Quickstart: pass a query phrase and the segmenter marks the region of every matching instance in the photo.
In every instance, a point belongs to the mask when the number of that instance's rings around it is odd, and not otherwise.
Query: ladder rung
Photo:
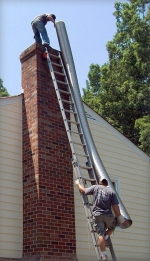
[[[54,57],[59,59],[61,58],[57,55],[51,54],[50,52],[50,57]]]
[[[67,121],[70,123],[74,123],[72,124],[80,125],[80,123],[78,122],[73,121],[69,120]]]
[[[61,65],[57,63],[52,62],[52,65],[54,65],[58,67],[61,67],[62,69],[62,65]]]
[[[54,71],[54,73],[62,76],[65,76],[64,73],[58,72],[59,71]]]
[[[89,167],[81,165],[80,164],[80,168],[83,169],[91,170],[92,168],[93,167]]]
[[[60,92],[66,94],[71,95],[70,92],[59,89]]]
[[[74,112],[69,110],[65,110],[65,111],[73,114],[77,114],[77,112]]]
[[[75,154],[83,157],[89,158],[89,155],[77,153]]]
[[[79,145],[85,147],[87,145],[85,144],[80,143],[76,142],[73,142],[74,144]]]
[[[65,102],[71,104],[75,104],[71,101],[65,100],[62,99],[62,102]]]
[[[57,83],[62,83],[60,84],[69,85],[67,83],[59,80],[57,80]]]
[[[85,181],[93,182],[97,181],[94,179],[86,178],[82,177]]]
[[[84,134],[82,133],[77,132],[73,131],[70,131],[71,133],[80,135],[81,136]]]
[[[93,206],[93,204],[89,202],[84,202],[84,206],[85,205]],[[94,230],[93,229],[93,231],[94,231]]]

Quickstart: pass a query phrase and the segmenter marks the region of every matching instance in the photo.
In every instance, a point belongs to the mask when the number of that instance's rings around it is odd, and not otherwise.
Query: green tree
[[[143,116],[145,117],[136,120],[135,123],[135,127],[138,131],[140,134],[139,143],[139,147],[144,151],[150,156],[150,116]]]
[[[85,89],[83,89],[83,100],[117,129],[138,146],[143,149],[145,148],[144,143],[144,136],[141,131],[139,123],[135,123],[137,119],[141,119],[145,116],[150,115],[150,10],[149,5],[150,1],[142,0],[130,0],[130,3],[115,3],[115,12],[117,31],[112,41],[107,42],[107,49],[109,57],[109,62],[101,66],[92,64],[89,71]]]
[[[9,95],[9,94],[7,90],[3,85],[3,82],[1,78],[0,79],[0,97],[10,96]]]

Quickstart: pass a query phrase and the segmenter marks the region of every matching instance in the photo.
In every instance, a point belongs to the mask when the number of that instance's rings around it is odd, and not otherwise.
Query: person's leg
[[[98,241],[101,251],[101,260],[103,260],[107,261],[108,259],[107,260],[106,247],[106,242],[104,236],[105,235],[101,235],[100,237],[99,235]]]
[[[106,260],[107,261],[106,248],[106,243],[104,238],[105,228],[106,230],[105,224],[103,220],[103,215],[96,217],[94,217],[95,227],[99,236],[98,239],[98,243],[100,247],[102,254],[101,258],[102,260]]]
[[[104,237],[106,241],[108,238],[112,233],[115,229],[116,225],[116,221],[114,217],[112,216],[105,216],[105,221],[107,229],[106,229],[105,233],[105,237]]]
[[[40,35],[42,40],[42,44],[50,44],[49,38],[45,27],[44,23],[40,21],[37,21],[35,24],[36,27]]]
[[[42,43],[42,42],[39,31],[37,29],[35,25],[33,23],[32,28],[32,29],[34,33],[34,38],[36,42],[41,43]]]
[[[106,250],[105,242],[104,235],[100,236],[99,235],[98,241],[100,248],[102,252],[105,252]]]

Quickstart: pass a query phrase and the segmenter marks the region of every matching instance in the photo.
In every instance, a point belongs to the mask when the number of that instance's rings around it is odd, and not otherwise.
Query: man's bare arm
[[[119,205],[117,204],[113,205],[112,204],[113,211],[114,209],[115,215],[116,217],[121,215]]]
[[[76,182],[75,182],[79,189],[81,193],[85,194],[85,189],[80,183],[78,179],[77,178]]]

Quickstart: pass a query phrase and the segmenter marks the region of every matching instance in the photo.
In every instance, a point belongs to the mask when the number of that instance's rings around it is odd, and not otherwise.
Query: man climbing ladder
[[[111,208],[112,207],[114,211],[115,215],[120,223],[124,221],[124,217],[121,216],[120,210],[118,205],[119,203],[116,194],[112,189],[108,187],[108,183],[106,179],[102,178],[104,179],[100,180],[99,185],[94,185],[87,188],[84,188],[80,183],[78,179],[77,178],[76,183],[81,193],[88,195],[93,195],[93,218],[98,235],[98,241],[101,251],[102,255],[101,256],[101,260],[103,260],[107,261],[106,249],[106,241],[115,229],[116,223],[116,221],[113,215]]]

